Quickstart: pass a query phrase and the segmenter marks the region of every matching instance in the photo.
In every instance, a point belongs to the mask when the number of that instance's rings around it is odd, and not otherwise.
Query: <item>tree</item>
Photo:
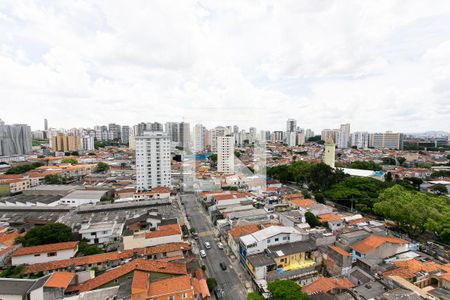
[[[385,181],[387,182],[391,182],[393,181],[393,177],[391,172],[387,172],[384,176]]]
[[[211,154],[209,157],[210,160],[214,162],[217,162],[217,154]]]
[[[35,227],[30,230],[22,237],[18,237],[16,241],[18,243],[20,243],[24,246],[33,246],[47,244],[63,242],[69,241],[72,237],[72,232],[71,228],[61,223],[51,223],[39,227]]]
[[[300,286],[294,282],[290,280],[277,280],[269,282],[268,286],[268,290],[271,292],[273,300],[308,300],[309,298],[307,294],[303,293]]]
[[[241,156],[241,152],[238,151],[234,151],[234,155],[238,158]]]
[[[378,201],[374,206],[375,213],[397,223],[398,227],[413,236],[417,236],[427,230],[431,231],[438,235],[448,226],[450,229],[450,223],[446,223],[450,218],[450,201],[448,198],[435,196],[431,194],[419,192],[413,190],[409,190],[399,185],[396,185],[383,191],[379,196]]]
[[[209,291],[212,292],[217,286],[217,282],[215,278],[207,278],[207,280],[206,280]]]
[[[78,246],[78,254],[81,254],[85,256],[89,255],[93,255],[103,253],[104,251],[98,248],[94,245],[89,245],[87,242],[87,240],[81,240]]]
[[[44,183],[47,184],[65,184],[69,178],[60,176],[59,175],[49,174],[44,177]]]
[[[321,222],[318,220],[314,214],[308,211],[305,214],[305,218],[307,223],[313,228],[316,227],[321,226]]]
[[[44,165],[43,163],[37,162],[36,163],[21,165],[9,168],[5,173],[6,174],[22,174],[34,169],[35,169]]]
[[[438,170],[440,171],[436,171],[432,173],[430,177],[433,178],[450,177],[450,171],[448,170]]]
[[[78,164],[78,160],[74,158],[63,158],[61,161],[61,163],[66,163],[64,164],[68,163],[74,165]]]
[[[396,165],[396,160],[394,158],[390,157],[384,157],[383,159],[382,157],[383,164],[388,165]]]
[[[321,141],[321,136],[319,135],[315,135],[317,136],[309,137],[307,140],[307,142],[316,142]]]
[[[446,195],[448,194],[448,190],[446,186],[442,184],[434,184],[430,189],[432,192],[438,195]]]
[[[420,187],[423,182],[424,181],[420,178],[416,177],[405,177],[404,180],[408,182],[415,187],[417,191],[420,191]]]
[[[95,170],[96,173],[103,173],[109,170],[109,165],[107,163],[103,162],[99,162],[96,167]]]
[[[354,161],[348,165],[349,168],[358,169],[371,170],[378,171],[382,170],[382,167],[378,164],[372,161]]]
[[[400,166],[402,166],[406,160],[406,158],[404,157],[397,157],[397,160]]]
[[[247,294],[247,300],[264,300],[264,297],[261,295],[255,292],[251,292]]]
[[[326,203],[325,200],[325,199],[322,193],[316,193],[314,197],[317,202],[324,204]]]

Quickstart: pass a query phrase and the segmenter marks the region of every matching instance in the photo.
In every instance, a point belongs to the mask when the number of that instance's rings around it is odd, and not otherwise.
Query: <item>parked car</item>
[[[223,249],[224,247],[222,243],[220,242],[218,242],[217,245],[219,249]]]
[[[227,267],[225,263],[223,262],[221,262],[220,265],[221,268],[224,272],[227,268]]]
[[[205,250],[200,250],[200,255],[203,259],[204,258],[206,257],[206,253]]]
[[[214,290],[214,294],[217,300],[218,299],[223,299],[224,297],[224,290],[218,287],[217,286]]]
[[[211,246],[209,242],[205,242],[204,245],[205,243],[205,248],[207,249],[211,249]]]

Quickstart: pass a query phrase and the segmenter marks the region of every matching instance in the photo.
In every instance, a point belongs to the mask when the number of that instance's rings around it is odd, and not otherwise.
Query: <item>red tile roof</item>
[[[234,226],[229,232],[230,235],[235,239],[245,235],[253,233],[259,230],[260,230],[258,226],[259,225],[253,224],[247,224],[249,225]]]
[[[178,235],[182,233],[178,224],[169,224],[167,225],[159,226],[157,230],[145,233],[145,238],[148,239],[160,237],[175,235]]]
[[[73,258],[45,263],[32,264],[27,267],[24,273],[27,274],[68,268],[71,266],[80,266],[103,263],[103,262],[131,258],[134,254],[149,255],[166,252],[167,253],[177,251],[181,249],[184,250],[190,250],[190,244],[186,243],[168,243],[165,244],[143,248],[137,248],[130,250],[119,251]]]
[[[193,292],[193,287],[191,281],[191,275],[185,275],[185,276],[169,278],[156,281],[150,283],[148,291],[148,296],[153,298],[157,298],[164,295],[171,295],[184,292],[191,291]]]
[[[75,249],[78,245],[79,241],[74,241],[72,242],[68,242],[49,244],[36,246],[26,247],[20,248],[14,252],[11,256],[19,256],[35,254],[52,252],[69,249]]]
[[[149,282],[149,274],[145,272],[139,271],[135,271],[133,277],[131,288],[134,290],[147,290]]]
[[[377,248],[386,243],[399,244],[408,244],[408,242],[404,240],[395,237],[383,236],[378,236],[372,235],[361,241],[356,243],[350,247],[354,250],[362,254],[364,254],[372,251]]]
[[[44,285],[45,287],[58,288],[66,289],[69,285],[73,278],[75,274],[76,273],[68,272],[54,272]]]
[[[354,287],[353,283],[349,280],[345,278],[340,279],[336,278],[334,278],[320,277],[319,279],[308,285],[303,287],[301,290],[309,295],[320,293],[326,293],[331,291],[335,289],[348,289]]]
[[[332,245],[334,246],[329,246],[330,249],[338,253],[343,256],[349,257],[352,255],[343,249],[339,247]]]
[[[177,263],[169,262],[164,262],[157,260],[146,260],[138,258],[126,264],[110,270],[96,277],[85,282],[73,289],[75,291],[83,292],[92,290],[97,288],[112,281],[133,271],[142,271],[147,272],[169,274],[178,275],[182,275],[187,274],[186,264]]]
[[[289,202],[295,206],[297,206],[303,208],[310,207],[315,205],[318,203],[314,200],[310,199],[300,199],[296,198],[289,201]]]

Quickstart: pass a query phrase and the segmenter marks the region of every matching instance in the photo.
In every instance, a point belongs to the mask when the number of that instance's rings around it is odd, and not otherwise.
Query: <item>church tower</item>
[[[335,168],[335,145],[331,137],[328,137],[328,139],[325,144],[324,156],[323,157],[323,162],[329,166],[333,168]]]

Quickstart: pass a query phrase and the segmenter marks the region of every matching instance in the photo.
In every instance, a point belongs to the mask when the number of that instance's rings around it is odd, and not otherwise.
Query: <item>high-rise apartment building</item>
[[[185,151],[189,151],[191,147],[190,124],[185,122],[181,122],[180,124],[179,122],[180,145]]]
[[[164,124],[165,129],[166,130],[164,130],[168,136],[171,142],[175,143],[179,143],[179,124],[176,122],[168,122]]]
[[[369,145],[369,133],[367,132],[355,132],[351,134],[351,146],[360,149],[367,149]]]
[[[283,142],[284,136],[284,132],[282,131],[273,131],[271,135],[271,141],[275,143],[278,142]]]
[[[306,129],[305,134],[305,139],[306,141],[310,138],[314,136],[314,132],[310,129]]]
[[[294,119],[288,119],[286,123],[286,132],[295,132],[297,128],[297,121]]]
[[[128,126],[122,126],[121,131],[120,139],[122,144],[126,144],[128,145],[129,143],[130,127]]]
[[[31,130],[30,126],[24,124],[20,124],[6,125],[0,118],[0,156],[24,155],[30,153],[32,150],[32,137]]]
[[[297,144],[298,145],[304,145],[306,141],[305,131],[304,130],[300,130],[302,131],[297,132],[296,136]]]
[[[373,133],[369,135],[369,147],[379,149],[383,148],[396,149],[402,149],[403,147],[403,135],[400,133],[394,133],[390,131],[388,131],[384,133]]]
[[[113,123],[110,123],[108,126],[108,130],[109,134],[108,139],[111,140],[116,140],[116,141],[120,140],[121,134],[121,126],[117,124]]]
[[[346,124],[341,124],[339,130],[339,135],[337,138],[337,144],[338,148],[344,149],[349,147],[350,141],[350,124],[348,123]]]
[[[205,149],[205,132],[206,128],[201,124],[197,124],[194,126],[193,133],[194,137],[193,141],[194,151],[197,152],[203,152]]]
[[[225,173],[234,173],[234,137],[231,135],[227,135],[225,136],[221,136],[217,137],[217,171]]]
[[[91,151],[95,149],[94,141],[94,137],[87,135],[80,138],[80,143],[81,149],[87,151]]]
[[[217,152],[217,141],[218,137],[223,136],[225,135],[227,131],[225,127],[219,126],[216,127],[210,130],[211,147],[211,151],[213,152]]]
[[[138,191],[145,191],[160,186],[171,187],[171,168],[170,145],[170,140],[166,133],[160,132],[145,131],[143,135],[135,137],[136,145],[136,183]]]
[[[51,141],[50,145],[53,150],[56,151],[63,152],[76,151],[81,150],[81,144],[80,146],[81,141],[79,136],[63,134],[58,134],[51,137]]]

